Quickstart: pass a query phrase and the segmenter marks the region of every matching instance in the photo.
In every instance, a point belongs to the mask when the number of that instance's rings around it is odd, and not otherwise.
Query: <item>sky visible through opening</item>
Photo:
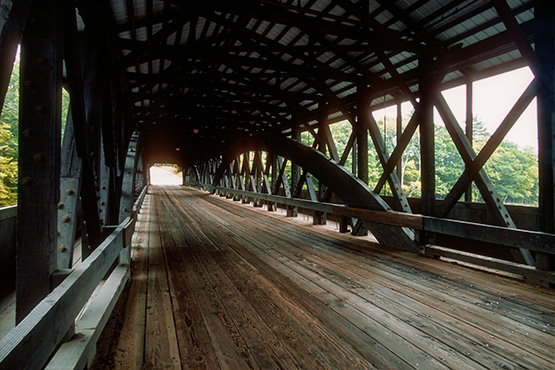
[[[518,99],[533,79],[533,74],[527,66],[519,69],[481,80],[475,81],[473,85],[473,114],[480,121],[484,123],[490,135],[494,132]],[[538,143],[537,136],[537,109],[535,97],[528,107],[517,121],[504,139],[517,144],[523,148],[530,148],[537,154]],[[466,118],[466,86],[462,85],[442,92],[458,122],[464,130]],[[412,104],[407,102],[402,104],[403,117],[408,118],[413,109]],[[392,106],[385,109],[385,117],[396,117],[396,106]],[[374,111],[375,120],[383,120],[384,114],[384,108]],[[439,114],[435,109],[434,123],[444,125]]]

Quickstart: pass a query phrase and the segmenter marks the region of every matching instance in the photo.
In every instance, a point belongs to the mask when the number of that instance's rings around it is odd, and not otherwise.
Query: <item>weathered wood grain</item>
[[[181,359],[181,368],[202,369],[386,369],[452,368],[493,369],[542,369],[554,367],[555,292],[502,277],[406,252],[386,251],[368,239],[338,233],[329,227],[312,225],[311,220],[293,219],[191,189],[157,189],[149,196],[156,211],[149,223],[158,223],[159,236],[166,264],[177,341]]]
[[[158,222],[151,219],[149,223],[148,250],[148,289],[146,311],[146,325],[145,342],[144,369],[177,369],[181,367],[174,323],[172,306],[169,291],[166,270],[166,266],[162,252]]]
[[[0,343],[0,369],[11,369],[17,364],[22,368],[39,368],[43,366],[69,328],[74,322],[75,318],[102,278],[108,271],[116,257],[121,251],[122,244],[123,225],[120,225],[90,256],[87,260],[81,263],[67,278],[31,311],[28,316],[5,337]]]

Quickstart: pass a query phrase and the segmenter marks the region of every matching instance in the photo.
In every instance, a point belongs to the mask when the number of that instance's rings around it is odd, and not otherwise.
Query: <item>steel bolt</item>
[[[66,223],[71,221],[71,217],[67,216],[63,216],[62,219],[62,221]]]
[[[34,136],[35,132],[34,130],[30,128],[27,128],[22,131],[22,133],[23,137],[29,139],[27,138],[32,138],[30,137]]]
[[[21,181],[22,185],[31,185],[31,184],[33,181],[34,180],[30,177],[24,177]]]
[[[61,203],[58,203],[57,207],[59,208],[57,209],[62,209],[66,206],[64,204],[60,202]]]
[[[59,251],[63,253],[67,251],[67,247],[64,246],[66,245],[60,245],[58,249]]]
[[[35,162],[39,162],[43,160],[44,159],[44,155],[41,153],[36,153],[33,157],[33,160],[34,158]]]
[[[35,106],[35,111],[40,114],[43,114],[47,112],[48,111],[47,107],[43,104],[38,104],[40,105]]]
[[[36,63],[39,65],[44,66],[48,65],[48,60],[46,58],[42,57],[38,57],[36,60]]]

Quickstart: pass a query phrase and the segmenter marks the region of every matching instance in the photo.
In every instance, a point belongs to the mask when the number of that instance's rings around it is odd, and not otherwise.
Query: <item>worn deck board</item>
[[[292,218],[187,188],[152,188],[147,202],[150,215],[145,239],[134,254],[132,279],[124,302],[112,320],[120,323],[118,330],[107,330],[98,348],[102,350],[92,368],[162,368],[166,365],[186,369],[555,369],[555,292],[505,277],[409,253],[383,250],[368,238],[337,233],[328,226],[316,226],[301,218]],[[157,348],[154,361],[148,348]],[[125,361],[126,356],[138,361]]]

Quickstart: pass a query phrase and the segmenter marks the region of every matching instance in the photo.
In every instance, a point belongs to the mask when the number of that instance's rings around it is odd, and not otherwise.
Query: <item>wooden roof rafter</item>
[[[324,100],[342,116],[340,107],[356,107],[358,86],[370,87],[373,95],[386,96],[389,103],[402,98],[416,102],[418,81],[418,57],[423,53],[450,54],[445,84],[456,83],[468,68],[476,69],[475,76],[483,76],[492,65],[519,62],[510,60],[518,49],[509,33],[503,30],[504,19],[495,12],[495,3],[487,0],[453,0],[445,2],[430,0],[388,2],[380,0],[365,2],[350,0],[240,0],[236,2],[209,0],[198,2],[172,0],[161,3],[150,0],[111,0],[114,18],[114,31],[125,67],[120,73],[129,86],[128,100],[136,106],[150,107],[154,111],[144,120],[179,115],[179,105],[162,104],[169,96],[192,101],[204,101],[207,107],[212,107],[215,117],[228,106],[234,104],[246,114],[237,116],[237,122],[225,121],[229,130],[245,125],[245,117],[256,118],[263,127],[268,116],[280,120],[285,117],[308,122],[318,117],[318,104]],[[518,21],[525,37],[530,42],[533,1],[510,2],[509,10]],[[273,123],[268,129],[278,132],[288,131],[293,121],[285,120],[280,124]]]

